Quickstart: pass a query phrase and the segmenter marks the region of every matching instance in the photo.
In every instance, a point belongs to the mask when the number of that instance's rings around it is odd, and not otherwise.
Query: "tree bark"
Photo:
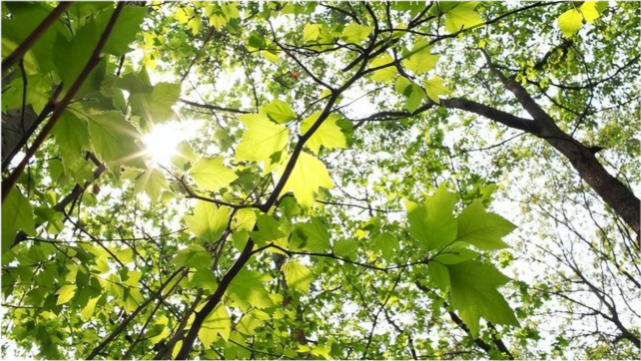
[[[641,207],[640,201],[631,190],[619,180],[608,173],[589,148],[559,128],[554,120],[529,94],[525,88],[511,77],[506,77],[494,66],[488,55],[484,51],[490,70],[499,79],[506,89],[513,93],[525,111],[527,111],[533,119],[520,118],[503,111],[478,103],[464,99],[457,98],[442,100],[440,105],[449,108],[455,108],[475,113],[512,128],[525,131],[544,140],[568,159],[570,163],[580,176],[602,199],[607,205],[631,227],[638,235],[640,231]]]

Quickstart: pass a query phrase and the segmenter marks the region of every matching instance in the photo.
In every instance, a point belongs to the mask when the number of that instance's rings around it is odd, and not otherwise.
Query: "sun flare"
[[[163,165],[167,165],[171,162],[171,158],[176,155],[179,142],[191,139],[195,136],[195,127],[193,124],[189,125],[184,122],[172,121],[163,124],[155,125],[152,131],[143,137],[143,141],[146,149],[146,153],[150,156],[152,160]]]

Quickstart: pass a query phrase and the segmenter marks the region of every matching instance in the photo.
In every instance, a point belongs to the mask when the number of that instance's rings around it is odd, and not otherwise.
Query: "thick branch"
[[[107,41],[115,25],[116,21],[125,5],[125,2],[120,2],[114,11],[109,21],[90,58],[65,96],[60,103],[56,105],[52,115],[50,119],[38,135],[22,160],[13,172],[2,183],[2,201],[3,203],[10,190],[11,190],[31,159],[51,132],[61,115],[92,71],[102,58],[100,56],[103,48]]]
[[[507,77],[494,65],[487,52],[482,50],[491,71],[501,82],[507,90],[513,93],[522,106],[535,120],[531,123],[536,124],[534,131],[517,127],[543,139],[567,158],[582,178],[605,202],[619,216],[638,234],[640,230],[641,206],[640,200],[622,182],[611,175],[597,159],[592,151],[580,142],[560,129],[552,117],[536,102],[522,85],[515,81],[513,77]],[[499,117],[490,117],[493,121],[502,122]]]
[[[52,10],[52,11],[14,51],[2,61],[2,72],[4,73],[17,61],[23,57],[24,55],[46,31],[74,2],[60,2],[56,8]]]
[[[512,128],[522,130],[535,135],[539,134],[539,130],[536,124],[531,120],[514,116],[514,115],[492,107],[462,98],[454,98],[450,99],[442,99],[440,105],[447,108],[458,109],[474,113],[482,116]]]

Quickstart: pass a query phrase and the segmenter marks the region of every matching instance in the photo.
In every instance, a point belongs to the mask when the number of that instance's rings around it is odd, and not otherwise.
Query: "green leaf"
[[[268,293],[264,287],[263,283],[270,280],[269,276],[255,271],[241,270],[235,278],[231,281],[227,291],[228,295],[235,301],[245,306],[252,306],[258,308],[264,308],[273,306],[273,302]]]
[[[320,35],[320,30],[321,26],[317,24],[305,24],[304,28],[303,29],[303,42],[306,43],[317,40]]]
[[[374,71],[371,77],[372,80],[382,82],[387,82],[394,78],[398,73],[397,66],[391,65],[382,69]],[[373,59],[370,64],[370,68],[374,68],[392,63],[394,60],[386,51]]]
[[[310,269],[307,266],[300,264],[297,260],[293,259],[285,263],[281,268],[285,276],[286,282],[289,287],[295,289],[304,294],[307,294],[309,291],[310,284],[314,277]]]
[[[9,192],[2,206],[2,253],[9,251],[19,230],[21,230],[32,237],[36,235],[33,209],[27,198],[22,195],[18,189],[14,187]]]
[[[81,311],[81,319],[86,322],[90,320],[92,317],[94,313],[95,309],[97,303],[100,298],[100,295],[99,297],[91,298],[83,308]]]
[[[214,274],[212,270],[208,268],[198,268],[194,273],[190,282],[190,286],[196,288],[200,288],[214,292],[217,288],[218,283]]]
[[[319,218],[312,218],[310,222],[296,225],[294,235],[290,241],[296,248],[307,250],[311,252],[326,252],[331,249],[330,238],[327,228]]]
[[[118,170],[118,166],[122,164],[127,164],[145,169],[145,165],[140,157],[143,152],[143,148],[136,142],[141,140],[141,136],[137,129],[130,123],[124,119],[123,115],[115,111],[112,111],[103,113],[91,115],[89,119],[89,130],[94,148],[98,156],[103,159],[112,170]]]
[[[454,264],[459,263],[479,257],[480,255],[479,253],[459,246],[453,245],[455,246],[448,247],[433,258],[432,260],[440,263],[446,265]]]
[[[57,292],[56,290],[56,294],[58,294],[58,298],[56,304],[56,305],[60,305],[69,302],[74,296],[76,292],[77,286],[75,285],[63,285]]]
[[[348,257],[354,254],[354,252],[358,249],[359,243],[357,240],[349,239],[344,239],[337,241],[334,245],[334,253],[339,256],[344,257]]]
[[[5,15],[5,11],[8,7],[11,13],[11,17],[3,16],[2,21],[2,52],[3,58],[7,56],[21,44],[51,12],[54,8],[49,4],[43,3],[15,2],[3,2],[3,15]],[[55,22],[48,30],[44,32],[25,55],[25,69],[30,75],[38,71],[45,73],[55,70],[52,59],[56,54],[54,43],[57,37],[67,37],[71,35],[63,22],[59,20]]]
[[[495,213],[488,213],[480,202],[474,202],[463,210],[458,218],[458,230],[457,241],[466,242],[471,244],[483,250],[489,250],[500,249],[510,247],[500,239],[508,234],[516,228],[513,224]]]
[[[296,114],[287,103],[286,103],[277,99],[270,103],[263,106],[262,109],[267,115],[270,119],[278,123],[285,123],[290,121],[296,119],[297,115]]]
[[[456,196],[445,188],[443,182],[434,194],[426,199],[424,204],[420,206],[412,202],[406,202],[410,226],[409,230],[411,235],[419,241],[419,246],[426,250],[437,249],[449,245],[456,239],[457,231],[457,221],[453,215],[454,206],[457,201]]]
[[[219,304],[205,319],[198,334],[198,338],[202,343],[204,349],[209,349],[218,338],[218,336],[222,337],[224,340],[228,340],[230,335],[232,323],[229,314],[224,305]]]
[[[234,217],[234,220],[232,224],[232,229],[237,230],[243,230],[252,231],[256,222],[257,217],[255,211],[249,208],[238,209]]]
[[[281,238],[286,235],[279,229],[280,225],[279,221],[271,216],[263,214],[259,214],[257,218],[257,225],[258,231],[252,233],[252,237],[256,243],[260,246],[266,244],[267,242],[274,241]]]
[[[94,2],[77,2],[72,5],[68,8],[67,13],[70,17],[76,20],[81,20],[86,17],[92,16],[101,11],[108,8],[113,8],[113,4],[109,2],[105,1],[98,1]]]
[[[381,250],[383,257],[387,262],[391,262],[396,254],[400,248],[398,239],[389,233],[385,232],[378,235],[373,241],[372,249],[377,250]]]
[[[436,103],[439,104],[440,102],[439,95],[446,95],[451,93],[450,89],[443,85],[444,81],[441,77],[435,76],[425,82],[425,91],[427,92],[427,96]]]
[[[153,168],[155,169],[149,169],[140,175],[137,179],[134,188],[135,192],[139,193],[143,191],[147,194],[152,202],[157,200],[163,190],[169,188],[164,174],[160,170]]]
[[[71,111],[65,109],[52,131],[53,136],[54,136],[62,157],[63,164],[67,170],[73,169],[76,164],[83,161],[83,150],[89,149],[89,130],[86,120],[78,117]]]
[[[491,323],[519,326],[519,323],[509,305],[502,295],[498,292],[497,288],[507,283],[511,279],[501,273],[492,265],[482,263],[478,261],[468,261],[448,266],[451,283],[451,301],[453,307],[460,311],[459,315],[465,322],[474,337],[478,337],[479,320],[482,317]]]
[[[56,52],[54,52],[54,61],[62,75],[63,82],[68,88],[77,77],[89,58],[105,29],[115,9],[111,8],[98,12],[95,18],[90,18],[77,30],[74,38],[70,41],[59,35],[56,41]],[[123,55],[131,50],[128,45],[135,40],[147,11],[146,7],[132,6],[125,6],[118,17],[107,41],[102,49],[104,53],[119,56]],[[60,51],[62,55],[55,55]]]
[[[262,325],[265,321],[270,319],[269,314],[260,310],[254,309],[249,312],[245,313],[237,324],[235,328],[237,331],[246,335],[250,336],[255,334],[255,330]]]
[[[462,2],[454,8],[445,12],[445,28],[451,33],[455,33],[463,29],[466,29],[484,23],[483,19],[480,16],[474,9],[478,4],[477,0],[470,2]]]
[[[421,39],[415,43],[412,51],[408,57],[402,62],[405,67],[411,70],[416,74],[421,74],[425,73],[434,68],[439,58],[439,55],[435,55],[430,53],[429,44],[427,40]]]
[[[442,264],[437,262],[432,261],[428,265],[428,276],[431,281],[440,289],[446,293],[450,286],[450,278],[448,268]]]
[[[192,243],[187,246],[187,248],[178,251],[172,261],[177,267],[184,267],[200,269],[210,269],[212,261],[212,257],[209,251],[202,246]]]
[[[559,16],[558,21],[559,26],[561,31],[566,38],[572,37],[575,33],[579,31],[583,25],[583,15],[580,10],[576,9],[572,9],[565,12]]]
[[[414,112],[426,98],[425,94],[425,90],[416,84],[411,81],[410,88],[410,92],[406,104],[407,109],[411,112]]]
[[[139,6],[128,6],[123,8],[105,45],[102,52],[114,55],[120,56],[132,50],[127,46],[136,39],[137,34],[140,30],[140,26],[147,13],[147,8]],[[100,35],[106,27],[114,10],[102,11],[97,19],[98,27],[101,31],[96,35]]]
[[[132,113],[153,124],[157,124],[168,121],[177,119],[177,116],[171,107],[177,102],[180,96],[181,90],[180,84],[164,83],[159,83],[153,87],[151,93],[138,93],[130,95],[130,101]]]
[[[191,232],[196,236],[208,242],[213,242],[218,240],[226,228],[230,214],[229,208],[225,207],[218,207],[212,203],[198,200],[196,204],[193,216],[185,216],[184,218]]]
[[[236,149],[235,161],[250,161],[263,162],[267,165],[272,163],[270,158],[273,154],[284,150],[288,142],[289,132],[287,128],[281,125],[272,123],[266,115],[259,114],[238,115],[239,120],[248,128]]]
[[[234,171],[224,166],[222,158],[200,158],[187,173],[188,173],[200,188],[216,192],[225,187],[238,178]]]
[[[323,162],[305,152],[301,152],[294,168],[281,193],[281,196],[290,190],[292,190],[299,204],[304,208],[310,208],[314,205],[315,199],[315,195],[318,191],[320,187],[329,188],[333,187],[333,182]]]
[[[346,26],[342,32],[341,37],[344,40],[348,43],[360,43],[366,39],[370,35],[374,28],[372,26],[368,26],[355,23],[351,23]]]
[[[345,148],[347,147],[345,135],[342,133],[341,129],[336,123],[341,119],[339,115],[335,114],[330,114],[323,122],[321,125],[309,139],[306,143],[306,145],[313,153],[318,154],[321,146],[322,146],[328,149]],[[306,134],[323,112],[317,112],[312,114],[301,122],[301,133]]]
[[[599,15],[602,15],[608,5],[608,1],[597,1],[595,5],[595,9],[596,9]],[[589,1],[587,1],[583,4],[592,3]]]
[[[600,16],[602,11],[597,10],[598,1],[585,1],[581,7],[580,8],[581,12],[583,15],[585,20],[589,23],[594,23],[595,20]],[[605,3],[607,7],[607,2],[605,2]]]

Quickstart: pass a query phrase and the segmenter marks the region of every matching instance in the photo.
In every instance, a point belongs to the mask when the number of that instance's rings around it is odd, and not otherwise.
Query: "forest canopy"
[[[639,2],[497,2],[414,1],[410,2],[210,2],[125,1],[121,2],[2,2],[2,357],[57,359],[638,359],[640,349],[641,271],[639,143]]]

